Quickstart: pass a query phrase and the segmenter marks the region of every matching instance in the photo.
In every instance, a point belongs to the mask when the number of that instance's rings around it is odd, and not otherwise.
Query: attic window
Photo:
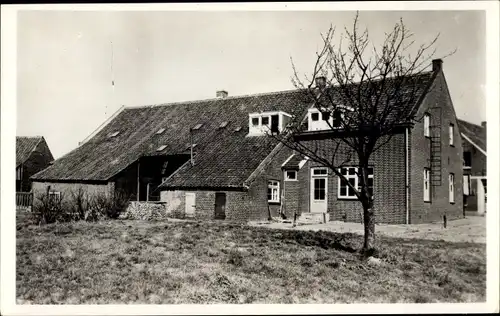
[[[159,129],[156,133],[157,134],[162,134],[165,130],[165,128],[163,128]]]
[[[237,132],[241,131],[242,127],[240,126],[237,127],[233,130],[236,132]]]
[[[196,125],[192,128],[192,130],[196,130],[200,129],[203,125],[204,124],[200,123]]]
[[[119,133],[119,131],[118,131],[108,134],[108,137],[111,138],[117,136]]]
[[[221,123],[219,127],[220,129],[221,127],[221,129],[226,127],[227,126],[229,122],[227,121],[225,121]]]
[[[160,146],[158,149],[157,147],[157,151],[162,151],[168,146],[165,145]]]

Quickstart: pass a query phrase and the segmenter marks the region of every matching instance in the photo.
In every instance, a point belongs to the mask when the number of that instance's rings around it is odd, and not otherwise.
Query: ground
[[[379,236],[377,240],[381,262],[377,264],[367,264],[356,251],[362,244],[362,237],[356,234],[284,229],[280,230],[221,222],[173,221],[148,222],[115,220],[96,223],[53,224],[42,226],[18,225],[17,238],[17,272],[16,293],[19,304],[92,304],[147,303],[151,304],[256,303],[282,303],[473,302],[485,301],[486,263],[486,244],[409,239]]]
[[[431,240],[442,240],[452,242],[465,242],[486,243],[486,218],[483,216],[468,216],[465,218],[449,221],[446,228],[443,227],[443,223],[432,223],[408,225],[399,225],[377,224],[375,230],[377,235],[402,238],[426,239]],[[336,232],[346,232],[358,234],[363,234],[364,230],[363,225],[358,223],[351,223],[336,221],[331,221],[325,224],[302,225],[293,228],[291,223],[285,223],[253,222],[249,225],[271,228],[320,231],[321,230]]]

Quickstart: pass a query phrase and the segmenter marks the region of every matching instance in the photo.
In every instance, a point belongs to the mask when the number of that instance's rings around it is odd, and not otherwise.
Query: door
[[[196,205],[195,202],[195,197],[196,197],[195,193],[189,192],[188,191],[185,195],[185,210],[186,216],[194,216],[195,212]]]
[[[224,220],[226,216],[225,214],[226,198],[226,194],[224,193],[216,193],[215,196],[215,219],[219,219]]]
[[[327,197],[328,175],[327,168],[311,168],[311,176],[310,209],[310,213],[327,213]]]

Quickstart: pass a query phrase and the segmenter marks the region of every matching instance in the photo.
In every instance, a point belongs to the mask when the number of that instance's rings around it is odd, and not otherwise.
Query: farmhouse
[[[361,206],[353,197],[352,191],[328,170],[288,148],[267,133],[282,133],[289,121],[295,118],[304,118],[305,132],[300,136],[319,146],[327,154],[331,148],[332,136],[327,137],[322,119],[302,90],[287,91],[232,97],[226,91],[218,91],[215,99],[123,109],[92,138],[33,177],[35,190],[71,191],[82,187],[89,192],[124,192],[134,201],[163,202],[165,214],[179,212],[191,217],[244,221],[266,219],[283,211],[290,216],[295,213],[331,220],[361,221]],[[422,119],[411,122],[402,122],[388,143],[372,156],[372,173],[370,177],[379,223],[416,223],[440,220],[445,214],[449,219],[462,216],[462,147],[455,114],[442,69],[442,60],[434,60],[432,70],[419,76],[419,84],[425,86],[421,95],[409,111]],[[356,184],[354,160],[351,166],[345,166],[342,171]]]
[[[465,210],[475,212],[479,214],[484,214],[486,210],[486,187],[487,183],[486,170],[486,162],[487,158],[486,145],[486,122],[482,122],[481,126],[459,119],[458,121],[460,133],[462,137],[463,155],[463,176],[464,206]]]
[[[48,167],[53,160],[54,160],[51,152],[44,138],[40,136],[32,137],[22,137],[18,136],[16,139],[16,192],[27,192],[31,191],[31,182],[30,177],[36,173]]]

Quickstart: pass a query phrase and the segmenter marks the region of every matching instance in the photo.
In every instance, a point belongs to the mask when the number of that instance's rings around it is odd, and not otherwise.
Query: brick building
[[[459,119],[458,121],[460,133],[462,137],[463,155],[463,172],[464,210],[484,214],[486,211],[486,193],[487,183],[486,162],[487,158],[486,145],[486,122],[482,122],[481,126]]]
[[[79,187],[111,193],[119,190],[127,192],[132,200],[143,201],[159,200],[165,202],[166,213],[180,212],[192,217],[247,221],[266,219],[270,216],[277,216],[281,208],[288,216],[296,212],[303,215],[314,214],[330,220],[361,221],[361,204],[354,199],[351,193],[331,172],[288,148],[272,137],[267,136],[266,132],[280,133],[293,118],[307,118],[305,135],[316,137],[324,132],[318,127],[321,122],[313,112],[313,106],[302,91],[292,90],[244,96],[229,97],[225,91],[219,91],[215,99],[125,109],[119,113],[90,140],[57,161],[50,167],[33,177],[37,189],[73,190]],[[453,106],[449,95],[440,60],[435,60],[432,71],[424,73],[420,82],[426,89],[412,111],[415,117],[426,118],[415,122],[404,122],[386,145],[372,157],[373,173],[371,177],[378,223],[416,223],[440,220],[444,214],[453,219],[462,215],[462,147]],[[328,153],[336,139],[330,138],[313,140]],[[348,176],[352,170],[346,167],[345,171]]]
[[[30,177],[36,173],[48,167],[53,160],[54,160],[50,150],[44,138],[40,136],[36,137],[18,137],[16,139],[16,192],[27,192],[31,191],[31,182]]]

